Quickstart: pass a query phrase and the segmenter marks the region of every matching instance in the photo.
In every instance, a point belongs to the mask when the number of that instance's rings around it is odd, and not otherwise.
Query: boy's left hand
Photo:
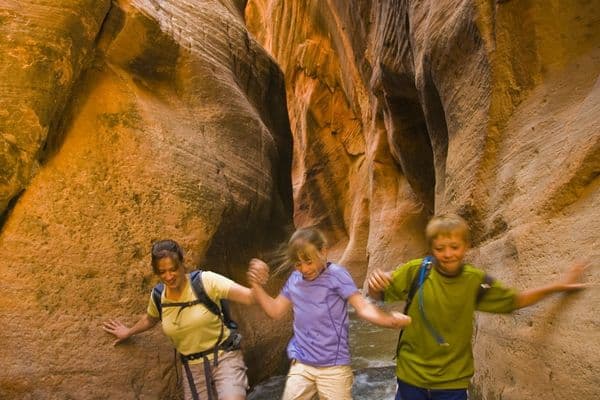
[[[391,314],[391,315],[394,319],[394,325],[393,327],[397,329],[401,329],[407,326],[411,323],[411,317],[402,313],[394,311],[393,311],[389,313]]]

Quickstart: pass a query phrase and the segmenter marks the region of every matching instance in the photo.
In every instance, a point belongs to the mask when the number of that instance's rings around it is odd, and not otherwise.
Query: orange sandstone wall
[[[2,219],[0,242],[1,261],[0,332],[0,399],[178,398],[172,348],[158,328],[114,349],[111,337],[100,329],[103,320],[116,316],[131,325],[145,310],[154,279],[149,266],[149,249],[153,240],[169,237],[180,241],[187,251],[186,263],[221,272],[244,284],[247,259],[277,245],[291,224],[291,140],[281,70],[247,32],[243,18],[243,5],[233,1],[93,1],[89,0],[37,1],[0,1],[0,88],[0,212]],[[281,364],[283,345],[289,333],[287,322],[271,323],[255,308],[235,311],[245,337],[246,352],[253,380],[267,375]]]
[[[246,10],[246,24],[284,71],[290,120],[295,143],[292,170],[295,222],[300,226],[318,224],[333,238],[334,257],[350,267],[359,283],[372,267],[392,268],[405,259],[422,255],[426,250],[421,231],[433,212],[456,211],[468,219],[474,230],[474,247],[470,259],[510,285],[521,289],[555,280],[571,260],[582,257],[598,260],[600,208],[600,3],[584,1],[354,1],[343,0],[314,1],[250,0]],[[600,309],[599,291],[592,289],[572,296],[556,298],[509,316],[482,315],[477,319],[475,397],[485,399],[595,399],[600,397],[600,379],[595,371],[600,363],[597,316]],[[591,268],[586,278],[597,284],[599,271]]]

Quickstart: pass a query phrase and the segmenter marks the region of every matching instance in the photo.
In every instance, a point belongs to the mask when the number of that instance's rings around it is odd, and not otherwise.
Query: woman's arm
[[[288,298],[280,294],[277,298],[273,298],[266,292],[262,286],[268,279],[269,268],[267,264],[258,259],[252,259],[250,263],[249,269],[247,274],[254,298],[268,316],[273,319],[280,319],[291,309],[292,303]]]
[[[227,299],[235,302],[247,305],[255,304],[255,299],[250,288],[245,287],[236,283],[235,283],[230,287]]]
[[[551,284],[535,288],[525,290],[517,294],[516,305],[517,308],[522,308],[530,306],[538,302],[553,293],[562,292],[567,292],[579,290],[585,288],[586,284],[580,282],[583,273],[590,263],[582,262],[576,262],[569,267],[562,279]]]
[[[356,309],[357,314],[360,318],[370,322],[376,325],[388,328],[400,329],[410,324],[412,319],[408,316],[398,312],[387,313],[366,300],[360,293],[356,293],[348,298],[348,302]]]
[[[155,326],[160,320],[145,313],[133,327],[129,328],[123,324],[118,320],[114,320],[112,319],[103,323],[103,330],[117,337],[113,344],[116,345],[134,335],[148,330]]]

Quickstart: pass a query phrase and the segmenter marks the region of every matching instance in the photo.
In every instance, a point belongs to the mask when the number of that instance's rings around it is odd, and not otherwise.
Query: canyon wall
[[[179,398],[172,350],[158,328],[113,349],[112,338],[100,329],[102,321],[115,316],[130,324],[144,311],[155,279],[150,271],[148,251],[153,240],[170,237],[184,244],[187,264],[212,269],[242,282],[248,257],[267,254],[296,226],[319,225],[331,240],[331,258],[349,267],[359,285],[371,268],[391,269],[402,261],[427,252],[422,230],[431,214],[454,210],[467,218],[474,230],[474,247],[468,257],[496,277],[520,289],[553,281],[574,258],[598,259],[600,142],[600,3],[587,1],[399,0],[249,0],[62,0],[0,0],[0,249],[1,253],[0,342],[0,398],[36,399],[67,398]],[[480,315],[476,322],[474,395],[481,400],[594,399],[600,397],[598,331],[599,293],[593,288],[570,296],[560,296],[509,316]],[[256,308],[234,309],[245,336],[245,353],[253,382],[269,375],[283,364],[283,345],[290,333],[289,324],[268,322]],[[598,284],[598,268],[591,268],[585,279]]]
[[[474,243],[469,259],[503,281],[520,289],[551,282],[576,258],[598,259],[600,208],[600,3],[585,1],[497,1],[479,0],[411,1],[395,0],[347,1],[335,0],[317,1],[250,0],[246,10],[246,24],[284,71],[290,120],[295,145],[292,169],[295,223],[300,226],[317,224],[330,235],[334,257],[350,267],[358,283],[373,268],[391,269],[404,260],[424,254],[423,227],[431,214],[454,210],[464,216],[473,227]],[[477,370],[472,391],[477,399],[594,399],[600,397],[598,320],[600,293],[593,287],[581,293],[557,297],[509,316],[479,315],[475,351]],[[591,267],[585,278],[597,285],[599,271]]]
[[[250,257],[270,250],[290,228],[292,208],[290,174],[292,145],[285,100],[283,75],[276,64],[248,33],[243,20],[243,4],[238,1],[112,1],[108,0],[22,1],[1,0],[0,5],[0,83],[0,168],[1,259],[0,334],[0,399],[179,399],[173,350],[158,328],[114,348],[112,337],[100,329],[104,319],[117,318],[130,325],[144,313],[155,278],[151,272],[149,252],[152,241],[168,237],[179,241],[187,251],[186,264],[214,270],[245,284],[245,267]],[[282,364],[284,344],[290,332],[288,322],[270,323],[257,308],[233,310],[245,338],[246,354],[252,380],[267,376]]]

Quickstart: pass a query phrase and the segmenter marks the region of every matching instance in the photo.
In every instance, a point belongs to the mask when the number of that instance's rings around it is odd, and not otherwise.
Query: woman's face
[[[172,290],[178,290],[182,289],[185,283],[185,271],[182,264],[175,263],[170,257],[165,257],[157,261],[157,268],[159,277],[166,287]]]

